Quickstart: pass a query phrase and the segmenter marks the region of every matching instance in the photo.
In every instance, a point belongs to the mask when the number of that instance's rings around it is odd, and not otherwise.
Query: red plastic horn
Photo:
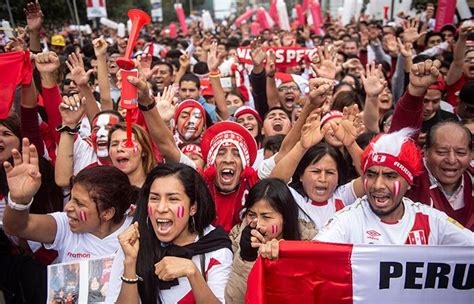
[[[116,60],[117,65],[122,69],[126,70],[130,70],[135,68],[135,63],[131,60],[131,56],[139,33],[142,27],[150,23],[151,19],[149,15],[143,11],[138,9],[130,9],[128,12],[128,16],[132,23],[132,27],[130,33],[128,42],[125,54],[125,56]]]

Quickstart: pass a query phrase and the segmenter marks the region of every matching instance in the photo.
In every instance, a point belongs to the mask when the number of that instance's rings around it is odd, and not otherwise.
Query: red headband
[[[369,167],[374,166],[384,166],[392,169],[396,171],[411,185],[413,184],[413,180],[414,176],[413,172],[410,171],[406,165],[401,162],[398,158],[392,155],[385,153],[375,153],[368,156],[363,166],[363,170],[365,173]]]

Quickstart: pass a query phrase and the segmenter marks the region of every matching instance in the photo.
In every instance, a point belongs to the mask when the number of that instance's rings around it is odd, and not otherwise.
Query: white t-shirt
[[[337,213],[326,224],[320,232],[316,235],[315,240],[327,242],[361,244],[394,245],[410,244],[417,245],[474,245],[474,234],[470,231],[442,212],[422,203],[416,203],[407,198],[403,197],[403,202],[405,209],[402,219],[395,223],[391,223],[383,222],[371,209],[366,195],[353,204],[346,207]]]
[[[207,277],[207,284],[215,296],[223,303],[225,302],[224,295],[225,288],[230,274],[233,260],[233,252],[227,248],[223,248],[218,250],[211,252],[205,254],[205,266]],[[177,303],[181,301],[188,303],[195,302],[192,290],[189,281],[186,277],[178,278],[179,284],[168,289],[160,291],[160,298],[162,303]],[[120,248],[115,258],[112,266],[111,279],[108,288],[108,292],[105,303],[115,303],[120,293],[122,282],[120,278],[123,274],[124,253]],[[201,272],[200,255],[191,257],[198,270]],[[204,235],[215,229],[212,225],[204,229]],[[199,239],[197,237],[195,241]]]
[[[344,207],[353,203],[357,198],[354,192],[353,185],[353,181],[348,183],[337,188],[331,197],[324,203],[313,203],[311,199],[304,197],[291,187],[289,187],[293,197],[300,208],[299,213],[299,218],[307,221],[309,217],[314,223],[318,229],[322,228],[329,218],[331,218],[336,212]]]
[[[58,254],[57,262],[61,263],[73,261],[81,259],[98,258],[116,253],[120,247],[118,239],[118,235],[128,227],[132,221],[132,217],[127,216],[121,227],[106,237],[102,239],[99,238],[90,233],[73,233],[70,229],[67,216],[65,212],[58,212],[50,214],[55,219],[57,226],[56,238],[52,244],[44,244],[45,248],[57,250]]]
[[[80,171],[90,165],[98,162],[97,155],[93,148],[91,140],[88,138],[84,139],[79,136],[77,136],[74,142],[73,153],[73,174],[76,175]]]

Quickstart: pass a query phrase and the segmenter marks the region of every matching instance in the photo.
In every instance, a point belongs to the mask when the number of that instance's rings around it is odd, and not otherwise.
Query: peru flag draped
[[[337,244],[314,242],[291,241],[281,241],[279,259],[275,261],[258,258],[248,278],[246,301],[251,304],[276,303],[425,303],[472,303],[474,287],[474,247],[446,246],[412,246],[408,245],[396,246]]]

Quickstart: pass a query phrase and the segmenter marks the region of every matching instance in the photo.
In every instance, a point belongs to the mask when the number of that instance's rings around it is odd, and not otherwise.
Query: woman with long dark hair
[[[153,169],[147,177],[141,191],[134,223],[118,237],[122,248],[115,257],[106,303],[131,303],[176,303],[183,300],[193,300],[198,303],[217,303],[224,300],[224,289],[229,275],[232,262],[231,242],[223,229],[210,226],[215,218],[215,206],[205,183],[197,171],[188,166],[180,164],[162,164]]]
[[[310,240],[316,235],[316,231],[313,225],[307,222],[298,219],[298,206],[294,200],[291,193],[284,182],[278,179],[273,178],[269,178],[261,181],[254,186],[250,191],[247,197],[244,207],[243,220],[241,224],[234,227],[230,233],[233,249],[235,253],[232,269],[229,280],[226,287],[226,303],[245,303],[245,297],[248,275],[257,257],[259,244],[263,244],[274,239],[297,240]]]
[[[46,248],[57,250],[59,254],[58,262],[66,262],[86,258],[97,258],[112,254],[118,250],[119,246],[117,235],[128,227],[132,219],[125,214],[135,199],[135,191],[126,174],[113,166],[98,166],[81,170],[71,183],[71,197],[64,207],[64,212],[57,212],[45,215],[39,214],[30,214],[29,210],[34,196],[41,184],[41,174],[38,168],[38,155],[35,147],[23,138],[22,154],[14,148],[13,153],[14,166],[8,162],[4,163],[9,189],[7,204],[3,220],[5,233],[25,239],[43,243]]]
[[[365,195],[361,179],[357,178],[347,183],[347,164],[340,150],[322,141],[325,131],[321,127],[320,114],[316,111],[307,120],[302,131],[301,139],[294,147],[275,167],[271,175],[290,183],[289,188],[301,211],[300,217],[310,219],[319,230],[331,216],[346,205],[351,204],[359,197]],[[347,148],[352,157],[355,168],[360,167],[360,154],[361,150],[355,141],[356,132],[352,124],[347,118],[343,118],[340,123],[329,122],[329,130],[333,133],[335,138],[339,140],[343,146]]]

